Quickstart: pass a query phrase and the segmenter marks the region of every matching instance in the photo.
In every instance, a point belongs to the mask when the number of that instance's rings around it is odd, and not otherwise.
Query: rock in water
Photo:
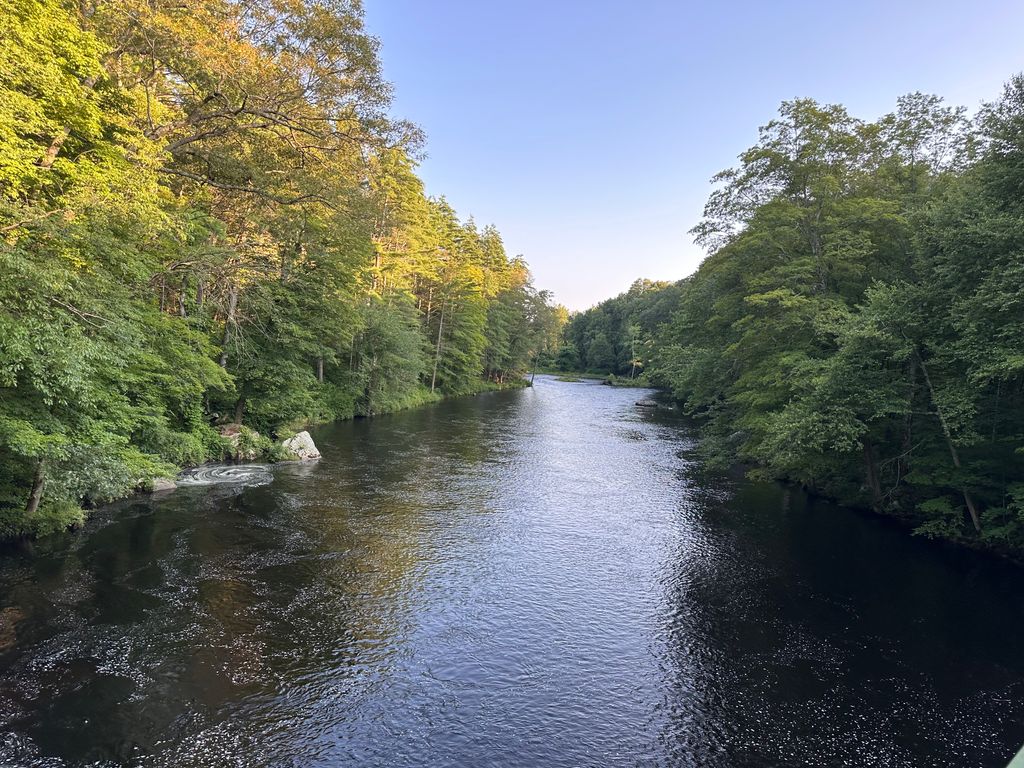
[[[155,493],[171,491],[177,489],[177,484],[173,479],[162,477],[153,477],[149,484],[149,488],[150,492]]]
[[[307,431],[303,431],[284,441],[282,445],[299,459],[303,461],[319,459],[321,455],[311,437]]]
[[[636,402],[636,406],[648,408],[658,408],[659,404],[655,401],[650,399],[644,399]]]

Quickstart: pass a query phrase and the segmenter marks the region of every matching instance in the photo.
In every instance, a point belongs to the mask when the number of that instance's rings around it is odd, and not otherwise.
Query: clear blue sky
[[[365,0],[368,29],[381,39],[385,74],[395,87],[394,113],[420,125],[426,131],[428,157],[420,169],[430,195],[445,195],[462,216],[498,225],[510,253],[526,256],[538,285],[575,310],[624,291],[635,278],[678,279],[692,272],[704,255],[686,232],[699,220],[711,177],[757,139],[757,127],[772,118],[781,100],[805,96],[846,105],[855,116],[872,119],[891,110],[898,95],[919,89],[972,108],[997,96],[1004,80],[1024,67],[1024,2],[826,2],[724,2],[560,0]]]

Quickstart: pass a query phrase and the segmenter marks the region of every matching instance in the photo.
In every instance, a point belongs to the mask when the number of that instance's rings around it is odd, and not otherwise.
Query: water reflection
[[[734,481],[730,494],[697,496],[709,550],[700,579],[689,547],[683,547],[673,559],[682,570],[671,582],[677,607],[669,622],[682,690],[693,689],[694,654],[698,655],[700,718],[684,713],[673,722],[665,741],[682,745],[685,765],[855,765],[888,766],[1005,765],[1024,732],[1024,667],[1017,638],[1024,626],[1019,595],[1022,574],[1014,567],[908,538],[904,531],[775,486]],[[729,485],[728,477],[709,477],[693,464],[691,482],[697,487]],[[973,594],[984,583],[985,595]]]
[[[670,413],[634,407],[637,392],[538,378],[535,389],[454,401],[432,408],[320,429],[315,436],[324,458],[316,464],[278,464],[268,485],[215,484],[104,509],[84,533],[5,555],[0,571],[0,764],[188,766],[366,765],[725,766],[812,765],[1002,765],[1024,733],[1021,699],[1024,665],[1015,641],[1024,627],[1020,572],[972,556],[938,550],[879,523],[776,488],[704,473],[683,425]]]

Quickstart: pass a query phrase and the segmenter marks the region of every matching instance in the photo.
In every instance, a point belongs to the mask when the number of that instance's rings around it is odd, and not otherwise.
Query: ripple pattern
[[[649,393],[538,377],[533,390],[487,394],[381,418],[322,427],[314,436],[325,457],[319,463],[205,466],[184,474],[182,485],[207,486],[97,509],[84,532],[0,553],[0,766],[178,768],[310,766],[542,768],[756,768],[826,766],[1003,768],[1024,737],[1023,572],[971,553],[939,548],[880,522],[771,485],[708,472],[695,457],[691,432],[677,414],[633,405]]]
[[[226,484],[255,486],[267,484],[273,481],[273,474],[268,465],[260,464],[210,464],[188,469],[179,474],[177,481],[180,486]]]

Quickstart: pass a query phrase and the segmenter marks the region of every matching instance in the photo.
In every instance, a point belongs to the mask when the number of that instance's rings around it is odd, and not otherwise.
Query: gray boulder
[[[149,482],[149,491],[153,493],[167,492],[175,490],[177,487],[177,483],[172,479],[164,477],[154,477]]]
[[[321,455],[310,435],[307,431],[303,431],[282,442],[283,447],[295,455],[298,459],[303,461],[319,459]]]

